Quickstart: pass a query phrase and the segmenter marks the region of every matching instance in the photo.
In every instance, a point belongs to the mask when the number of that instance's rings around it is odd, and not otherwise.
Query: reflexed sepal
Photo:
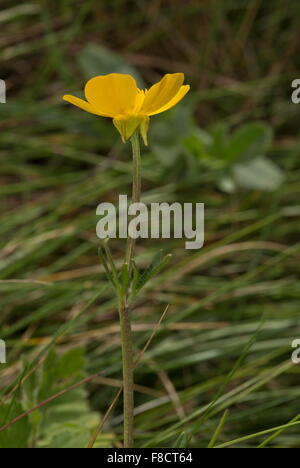
[[[141,116],[135,116],[117,117],[113,119],[113,123],[119,132],[121,136],[124,143],[129,139],[130,139],[134,132],[139,128],[142,137],[146,146],[147,144],[147,135],[149,127],[149,117],[140,115]]]
[[[140,133],[142,137],[143,141],[146,146],[148,145],[148,133],[150,120],[149,116],[144,116],[142,121],[140,125]]]
[[[130,139],[133,134],[141,123],[141,117],[139,116],[129,116],[127,117],[113,118],[113,123],[119,132],[121,136],[124,143],[129,139]]]

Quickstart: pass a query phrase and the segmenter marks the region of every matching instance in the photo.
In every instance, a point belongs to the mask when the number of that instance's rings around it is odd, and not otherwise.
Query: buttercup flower
[[[131,75],[114,73],[106,75],[98,76],[91,79],[86,83],[85,90],[86,101],[71,95],[65,95],[63,99],[84,110],[95,115],[112,118],[115,126],[121,135],[123,142],[129,139],[138,128],[145,143],[147,146],[147,136],[149,125],[150,116],[166,111],[174,106],[186,95],[190,88],[190,85],[183,85],[184,79],[184,73],[166,74],[161,81],[155,84],[149,90],[142,90],[137,87],[135,79]]]

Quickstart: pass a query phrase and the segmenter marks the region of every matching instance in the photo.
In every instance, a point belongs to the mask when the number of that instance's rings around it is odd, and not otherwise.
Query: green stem
[[[124,448],[132,448],[134,444],[133,430],[134,420],[133,412],[134,410],[134,387],[133,364],[133,355],[132,336],[130,316],[129,309],[124,302],[119,307],[120,325],[121,333],[122,351],[123,373],[123,395],[124,417]]]
[[[132,203],[136,203],[140,202],[141,192],[141,163],[140,144],[139,135],[137,131],[136,131],[131,138],[132,149],[133,161],[133,176],[132,199]],[[126,249],[125,262],[128,263],[129,269],[131,269],[131,264],[134,254],[135,240],[128,236]]]
[[[119,309],[122,347],[123,373],[123,388],[124,410],[124,448],[132,448],[134,445],[134,438],[133,434],[134,426],[134,374],[133,351],[132,335],[130,315],[128,304],[128,296],[130,285],[125,296],[120,300]],[[132,202],[136,203],[140,201],[141,191],[141,161],[139,135],[136,131],[131,139],[133,159],[133,179]],[[128,264],[130,272],[135,248],[135,240],[128,235],[126,248],[125,261]]]

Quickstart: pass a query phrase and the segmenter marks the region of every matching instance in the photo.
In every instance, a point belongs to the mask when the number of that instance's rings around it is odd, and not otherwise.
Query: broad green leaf
[[[58,362],[57,369],[57,378],[65,379],[74,376],[81,375],[86,365],[86,361],[84,355],[84,348],[73,348],[62,355]]]
[[[90,78],[94,76],[115,73],[129,74],[135,77],[140,88],[144,86],[142,78],[135,68],[129,65],[122,56],[102,46],[91,43],[84,47],[79,54],[78,59],[79,65],[83,72],[86,78]]]
[[[39,443],[38,448],[84,448],[88,442],[89,432],[87,431],[82,431],[82,429],[75,424],[61,424],[61,425],[52,426],[52,430],[48,432],[46,437],[41,441]]]
[[[209,145],[209,150],[211,154],[219,161],[224,162],[225,158],[226,149],[228,144],[229,136],[229,131],[227,123],[219,123],[212,127],[211,132],[211,142]]]
[[[5,430],[0,433],[0,448],[27,448],[28,443],[31,431],[30,425],[28,417],[25,417]],[[3,402],[0,406],[0,426],[4,425],[4,424],[18,416],[24,412],[24,410],[21,404],[15,401],[11,406],[10,403],[4,404]]]
[[[271,160],[263,157],[259,157],[251,161],[234,165],[232,171],[234,180],[239,187],[250,189],[268,191],[276,190],[281,184],[284,178],[283,174],[279,167],[274,164]]]
[[[271,145],[273,136],[271,127],[262,122],[252,122],[244,125],[235,131],[228,144],[224,157],[227,162],[233,162],[247,160],[245,161],[264,155]]]
[[[210,157],[207,149],[211,143],[211,138],[209,134],[203,131],[199,128],[195,128],[184,140],[184,147],[193,155],[197,158],[201,159],[205,159]]]
[[[38,447],[52,448],[83,448],[90,438],[90,434],[99,424],[99,417],[98,413],[91,411],[88,399],[88,395],[84,385],[82,385],[65,393],[48,403],[39,410],[40,416],[37,433],[37,443]],[[43,367],[43,373],[41,379],[39,401],[54,395],[67,388],[84,377],[84,370],[86,363],[84,356],[84,350],[81,348],[74,348],[59,356],[54,352],[49,353]]]
[[[188,103],[181,103],[170,111],[159,116],[151,122],[149,139],[152,151],[159,161],[162,164],[167,167],[173,165],[176,160],[183,150],[183,143],[193,129],[193,125],[191,115],[191,108]]]

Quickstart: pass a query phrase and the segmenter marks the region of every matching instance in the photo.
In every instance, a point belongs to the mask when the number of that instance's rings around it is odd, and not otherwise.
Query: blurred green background
[[[121,367],[116,300],[97,257],[96,208],[101,201],[116,201],[119,193],[131,193],[131,145],[123,145],[110,120],[89,115],[62,102],[63,93],[81,95],[86,80],[94,75],[116,72],[134,74],[141,86],[150,86],[166,73],[184,72],[192,90],[182,104],[165,114],[152,118],[148,148],[143,148],[143,201],[204,202],[206,207],[205,247],[198,251],[186,251],[182,240],[139,241],[137,249],[137,264],[145,269],[159,248],[174,254],[170,265],[143,291],[132,314],[136,352],[143,348],[167,304],[170,308],[136,372],[136,445],[140,447],[207,447],[226,409],[224,425],[212,445],[226,444],[232,447],[299,447],[299,428],[296,424],[278,431],[273,428],[296,421],[299,413],[299,368],[291,360],[291,342],[300,336],[299,238],[300,184],[298,105],[291,103],[291,81],[299,77],[299,51],[300,3],[290,0],[229,0],[221,1],[173,0],[64,0],[19,3],[1,0],[0,76],[7,84],[7,104],[0,104],[0,202],[0,338],[7,343],[7,364],[0,364],[0,426],[66,388],[67,392],[0,433],[0,447],[85,447],[102,420],[121,384]],[[95,447],[119,447],[122,439],[122,407],[121,398],[98,436]],[[123,260],[124,241],[111,242],[116,262]],[[101,376],[70,391],[71,384],[99,372]]]

